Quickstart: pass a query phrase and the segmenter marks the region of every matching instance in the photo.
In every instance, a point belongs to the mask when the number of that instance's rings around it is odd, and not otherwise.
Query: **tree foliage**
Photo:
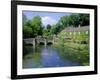
[[[66,28],[67,27],[73,27],[84,26],[89,25],[89,21],[90,17],[89,14],[82,14],[74,13],[73,15],[73,13],[69,15],[62,16],[57,23],[53,25],[49,24],[43,27],[42,20],[40,16],[36,16],[31,19],[32,20],[27,20],[27,18],[23,13],[23,28],[24,38],[31,37],[37,37],[39,35],[44,36],[48,36],[56,34],[56,35]]]
[[[24,38],[26,38],[30,36],[26,36],[29,35],[31,36],[29,37],[36,37],[38,35],[42,35],[42,28],[43,30],[42,25],[41,17],[39,16],[35,16],[35,18],[34,16],[32,20],[27,20],[29,21],[25,22],[25,24],[23,28]]]
[[[89,22],[90,17],[89,14],[79,14],[80,20],[80,25],[83,26],[91,24]]]
[[[36,16],[32,19],[31,23],[31,27],[33,31],[33,37],[37,37],[36,36],[41,34],[42,27],[41,29],[42,25],[41,18],[40,16]]]
[[[69,27],[73,27],[84,26],[89,25],[89,17],[90,19],[89,14],[74,14],[76,13],[72,14],[68,16],[69,15],[63,16],[61,17],[57,24],[56,24],[54,29],[56,29],[54,31],[56,34],[62,31],[64,28]]]
[[[23,14],[22,18],[23,20],[23,25],[24,27],[27,21],[27,17]]]
[[[24,26],[23,31],[23,37],[25,38],[28,37],[26,38],[32,37],[32,28],[27,26]]]
[[[78,27],[80,24],[82,26],[89,25],[89,14],[72,14],[69,16],[65,15],[67,16],[62,16],[59,21],[60,25],[60,26],[65,27],[71,27],[69,26]]]

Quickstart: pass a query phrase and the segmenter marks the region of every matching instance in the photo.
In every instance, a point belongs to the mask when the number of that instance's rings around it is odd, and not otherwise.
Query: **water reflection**
[[[52,67],[57,67],[72,66],[78,66],[82,65],[78,62],[74,61],[70,59],[68,59],[68,56],[64,56],[68,54],[66,52],[65,54],[63,50],[61,51],[59,51],[59,49],[52,46],[46,46],[48,47],[42,46],[38,46],[34,49],[33,47],[26,47],[28,53],[25,55],[24,54],[23,63],[23,68],[37,68]]]

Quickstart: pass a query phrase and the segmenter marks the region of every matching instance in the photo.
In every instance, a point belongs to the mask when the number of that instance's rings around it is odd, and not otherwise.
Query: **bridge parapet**
[[[54,43],[54,39],[50,39],[49,41],[49,39],[41,38],[26,38],[28,39],[24,39],[24,42],[27,44],[32,44],[34,46],[37,44],[44,43],[42,44],[47,45],[48,43],[52,43],[53,44]]]

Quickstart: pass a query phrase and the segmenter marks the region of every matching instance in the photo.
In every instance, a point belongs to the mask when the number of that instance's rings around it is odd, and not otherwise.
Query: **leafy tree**
[[[69,26],[78,27],[80,24],[82,26],[89,25],[89,14],[74,14],[76,13],[72,14],[68,16],[69,15],[63,16],[61,17],[58,23],[60,24],[58,25],[62,27],[62,29],[66,27],[71,27]]]
[[[23,14],[22,18],[23,20],[23,25],[24,27],[27,21],[27,17]]]
[[[40,16],[37,16],[33,17],[33,18],[31,22],[31,26],[33,33],[33,37],[37,37],[35,36],[43,34],[42,33],[42,24],[41,17]]]
[[[70,26],[71,24],[75,27],[79,26],[80,22],[79,18],[80,20],[80,18],[78,14],[74,14],[70,15]]]
[[[25,25],[23,27],[23,33],[24,37],[23,35],[24,38],[32,37],[32,33],[31,22],[29,19],[26,23],[25,21]]]
[[[28,21],[25,20],[26,18],[24,14],[23,21],[23,33],[25,38],[30,37],[36,37],[38,35],[42,35],[43,27],[42,26],[41,17],[37,16],[33,17],[33,19],[31,20],[26,20]],[[29,35],[29,36],[28,37],[28,35]]]
[[[55,28],[56,30],[55,25],[52,25],[51,30],[50,28],[50,32],[52,35],[55,34]]]
[[[68,21],[67,23],[68,19],[68,16],[62,16],[59,21],[59,26],[66,27],[68,26]]]
[[[49,23],[46,27],[48,28],[46,29],[44,29],[41,18],[40,16],[36,16],[31,19],[33,20],[27,20],[26,16],[23,14],[23,33],[25,38],[30,37],[35,37],[39,35],[44,36],[49,36],[55,34],[56,34],[56,35],[60,33],[64,28],[73,26],[74,27],[78,27],[80,24],[82,26],[89,25],[89,18],[90,18],[89,14],[73,14],[62,16],[59,20],[55,25],[50,25]]]
[[[51,29],[51,25],[49,23],[47,26],[48,31],[49,30]]]
[[[45,29],[43,31],[43,37],[47,37],[48,35],[48,31],[49,30]]]
[[[51,30],[51,25],[49,24],[48,23],[47,28],[48,34],[51,35],[52,34],[50,30]]]
[[[79,14],[80,18],[80,25],[82,26],[89,25],[89,21],[90,17],[89,14]]]
[[[23,29],[23,37],[26,38],[30,38],[32,34],[32,28],[27,26],[24,26]]]
[[[31,27],[31,20],[27,20],[27,22],[25,22],[25,26]]]

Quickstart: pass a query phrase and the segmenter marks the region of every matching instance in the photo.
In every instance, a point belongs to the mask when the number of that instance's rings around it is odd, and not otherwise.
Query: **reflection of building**
[[[85,34],[88,34],[89,32],[89,26],[85,26],[81,27],[69,27],[63,30],[70,33],[70,35],[73,34],[75,35],[76,33],[80,34],[81,32],[85,32]]]

